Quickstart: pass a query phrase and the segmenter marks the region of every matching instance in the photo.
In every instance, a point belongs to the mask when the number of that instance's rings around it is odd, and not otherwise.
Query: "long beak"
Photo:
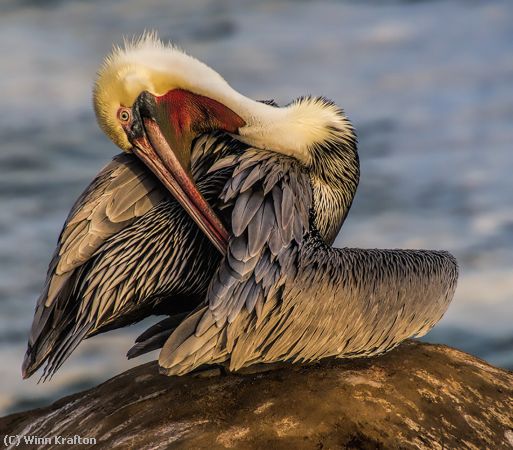
[[[170,192],[180,203],[200,228],[222,254],[226,253],[229,235],[222,222],[199,191],[190,174],[191,145],[192,141],[189,135],[183,134],[173,126],[171,121],[167,115],[167,108],[162,108],[150,93],[142,93],[133,105],[133,123],[132,130],[139,130],[131,136],[134,147],[134,152],[159,179]]]

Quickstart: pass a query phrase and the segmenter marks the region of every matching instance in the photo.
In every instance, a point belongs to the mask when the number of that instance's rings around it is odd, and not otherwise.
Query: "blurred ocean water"
[[[429,341],[447,343],[477,355],[496,365],[513,368],[513,179],[513,4],[509,1],[324,1],[281,1],[193,0],[189,1],[141,0],[66,1],[4,0],[0,6],[0,203],[0,414],[50,402],[59,396],[100,382],[142,360],[127,362],[123,356],[144,324],[91,339],[81,345],[51,382],[37,386],[37,378],[21,381],[20,368],[34,307],[59,230],[73,201],[104,164],[118,151],[97,129],[91,106],[91,89],[95,71],[113,43],[148,29],[155,29],[219,71],[238,90],[256,99],[273,98],[282,105],[305,93],[326,95],[345,109],[359,133],[362,178],[353,208],[337,242],[338,246],[440,248],[452,251],[460,261],[461,275],[456,298],[442,322],[426,337]]]

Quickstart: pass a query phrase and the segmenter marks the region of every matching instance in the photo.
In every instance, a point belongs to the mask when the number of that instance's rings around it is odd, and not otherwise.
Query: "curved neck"
[[[327,244],[332,244],[339,232],[352,204],[359,181],[360,170],[356,136],[352,127],[342,111],[331,102],[321,98],[308,98],[300,99],[283,108],[276,107],[253,101],[235,92],[232,99],[225,99],[228,105],[233,99],[232,107],[246,122],[246,126],[239,129],[240,138],[249,145],[285,154],[297,159],[309,169],[313,193],[315,225]]]
[[[337,145],[333,143],[324,148],[316,148],[313,153],[311,170],[310,175],[313,193],[314,213],[315,226],[327,244],[331,245],[337,236],[352,204],[358,186],[360,172],[358,155],[355,142],[349,145],[341,140]]]
[[[212,68],[172,46],[163,44],[155,35],[150,33],[131,43],[126,43],[124,49],[117,49],[106,59],[97,79],[95,94],[95,105],[100,123],[104,129],[113,131],[110,134],[114,141],[123,143],[121,127],[116,127],[116,113],[120,105],[131,106],[143,88],[156,96],[161,96],[174,89],[181,89],[210,98],[224,105],[242,118],[245,123],[239,130],[239,139],[252,146],[285,154],[294,157],[309,167],[312,162],[311,150],[328,142],[338,140],[339,136],[352,136],[352,130],[342,111],[332,103],[322,98],[305,97],[281,108],[252,100],[236,91]]]
[[[246,124],[238,130],[238,138],[247,144],[262,149],[277,152],[296,158],[306,165],[311,165],[311,150],[328,142],[338,140],[338,135],[353,137],[351,126],[341,111],[332,102],[320,97],[309,97],[301,98],[284,107],[277,107],[253,100],[236,91],[215,71],[201,62],[175,50],[158,59],[153,57],[146,65],[148,72],[147,83],[154,94],[162,95],[172,89],[182,89],[215,100],[237,114]]]
[[[331,111],[322,110],[316,99],[301,99],[284,107],[278,107],[253,100],[241,94],[226,84],[222,86],[217,85],[215,91],[208,83],[204,85],[190,86],[191,91],[211,98],[223,104],[243,119],[246,125],[238,129],[238,139],[251,146],[264,150],[268,150],[284,154],[297,159],[302,163],[308,166],[312,163],[311,156],[312,148],[323,143],[330,138],[331,127],[335,127],[338,119]]]

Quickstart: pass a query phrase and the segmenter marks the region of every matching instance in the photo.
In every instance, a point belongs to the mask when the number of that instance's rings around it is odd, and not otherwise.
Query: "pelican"
[[[197,109],[186,106],[201,98],[201,92],[214,96],[216,90],[231,90],[218,74],[203,64],[173,47],[164,45],[151,33],[114,50],[105,60],[95,83],[93,101],[98,123],[107,136],[122,150],[95,178],[73,205],[58,239],[57,247],[50,263],[44,288],[37,303],[22,369],[25,379],[46,363],[42,378],[46,379],[56,372],[82,340],[97,334],[134,323],[152,314],[172,316],[152,328],[152,340],[143,335],[144,345],[131,351],[129,357],[160,347],[172,328],[205,297],[208,285],[227,246],[228,234],[221,220],[217,218],[220,194],[230,175],[229,168],[208,171],[223,156],[240,154],[249,146],[229,135],[242,121],[220,102],[196,103]],[[161,165],[150,144],[146,146],[150,156],[144,156],[144,142],[136,146],[130,142],[124,128],[134,103],[143,92],[168,95],[172,108],[160,122],[164,130],[167,120],[179,120],[182,133],[175,149],[180,149],[176,168],[184,171],[173,171],[181,185]],[[328,197],[320,195],[318,204],[333,208],[334,217],[324,219],[319,228],[327,242],[333,241],[350,207],[359,176],[359,168],[354,135],[347,119],[342,115],[333,118],[343,124],[348,134],[342,137],[347,143],[347,152],[341,166],[345,175]],[[289,115],[299,114],[311,104],[312,116],[322,105],[315,99],[302,99],[289,108]],[[273,141],[266,142],[264,122],[253,126],[254,136],[247,139],[263,147],[275,145]],[[248,108],[264,118],[267,111],[280,110],[271,102],[253,102],[248,100]],[[230,221],[230,210],[224,205],[225,221]],[[190,87],[196,77],[199,81],[196,90]],[[170,196],[167,189],[180,199],[180,203]],[[210,113],[200,118],[196,114],[202,111]],[[192,219],[196,213],[205,220]],[[190,176],[196,185],[186,183]],[[188,129],[183,125],[192,119]],[[207,202],[214,204],[215,213]],[[187,93],[195,91],[195,98]],[[156,337],[155,330],[163,331]]]
[[[190,296],[206,294],[205,301],[182,321],[185,314],[160,323],[141,336],[131,355],[139,354],[165,342],[158,361],[165,374],[185,374],[204,364],[227,363],[232,371],[257,362],[309,361],[329,356],[350,357],[370,355],[391,349],[407,337],[424,334],[440,319],[452,298],[457,280],[457,265],[450,253],[430,251],[335,249],[330,247],[350,208],[358,182],[359,171],[355,132],[340,108],[323,98],[304,97],[283,108],[252,100],[233,90],[217,72],[173,47],[162,44],[153,34],[113,52],[100,70],[93,99],[100,128],[125,152],[103,171],[81,197],[68,217],[50,267],[44,292],[38,302],[23,372],[29,375],[47,360],[47,373],[53,373],[83,338],[134,322],[154,312],[187,313],[198,305]],[[221,261],[213,248],[224,254]],[[168,189],[177,202],[165,194]],[[113,209],[121,216],[114,220]]]
[[[257,363],[294,362],[309,362],[328,357],[352,358],[376,355],[391,350],[407,338],[424,335],[441,319],[454,295],[458,274],[457,261],[446,251],[332,248],[320,234],[318,217],[332,212],[316,207],[315,185],[312,181],[316,169],[293,157],[257,148],[220,159],[210,170],[231,167],[232,176],[223,189],[221,199],[232,211],[231,224],[232,228],[226,253],[210,283],[205,302],[179,324],[147,330],[133,352],[144,353],[145,339],[150,341],[155,335],[167,337],[159,356],[160,371],[169,375],[184,375],[204,365],[223,364],[232,372]],[[156,114],[148,107],[140,119],[150,124]],[[323,148],[316,147],[317,156],[323,159],[323,152],[333,152],[332,146],[327,145]],[[163,153],[172,151],[171,146],[161,148]],[[145,102],[153,102],[145,95]]]
[[[162,161],[149,167],[167,166],[168,170],[152,169],[164,177],[172,173],[175,181],[185,175],[184,156],[197,132],[219,130],[230,133],[249,146],[238,154],[226,156],[215,163],[209,172],[229,168],[232,177],[225,185],[220,199],[231,211],[231,231],[214,230],[213,220],[197,210],[193,215],[212,241],[214,235],[228,235],[226,252],[210,283],[205,301],[175,327],[170,325],[165,332],[169,335],[159,355],[160,370],[169,375],[184,375],[205,364],[226,364],[231,372],[256,363],[307,362],[327,357],[351,358],[375,355],[388,351],[410,337],[424,335],[441,319],[453,297],[458,277],[457,261],[448,251],[335,249],[330,246],[348,211],[357,186],[358,163],[354,131],[341,109],[324,98],[304,98],[284,108],[256,103],[232,89],[224,80],[205,66],[195,63],[194,68],[176,63],[176,50],[169,48],[169,59],[162,57],[159,62],[180,68],[178,79],[187,81],[164,93],[142,92],[132,107],[129,120],[122,127],[135,152],[145,160],[151,155]],[[144,340],[163,335],[162,328],[158,327],[144,334],[135,352],[144,351]],[[180,193],[177,198],[190,213],[190,202]],[[184,96],[192,106],[188,109],[180,105]],[[185,133],[179,124],[188,123]],[[192,187],[188,195],[197,196]],[[177,113],[183,118],[168,118]]]

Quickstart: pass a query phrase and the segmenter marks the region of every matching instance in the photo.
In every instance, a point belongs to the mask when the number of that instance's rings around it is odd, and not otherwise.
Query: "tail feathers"
[[[134,344],[129,350],[126,355],[128,359],[132,359],[157,349],[162,348],[166,341],[169,337],[169,335],[174,329],[165,330],[160,333],[158,333],[147,339],[141,342]]]
[[[136,339],[136,343],[127,353],[127,358],[130,359],[137,357],[149,352],[163,347],[166,341],[176,328],[183,320],[188,313],[184,313],[171,316],[163,320],[152,326],[143,333]]]
[[[214,364],[226,361],[229,358],[226,350],[226,327],[219,328],[211,316],[212,315],[208,307],[203,307],[189,316],[179,325],[166,342],[159,356],[159,364],[162,372],[168,375],[183,375],[206,363],[210,364]],[[201,333],[196,334],[196,332],[201,322]]]
[[[136,338],[135,342],[138,343],[143,342],[162,332],[167,330],[172,331],[185,319],[189,312],[184,312],[186,313],[175,314],[168,317],[160,321],[156,324],[152,326]]]

